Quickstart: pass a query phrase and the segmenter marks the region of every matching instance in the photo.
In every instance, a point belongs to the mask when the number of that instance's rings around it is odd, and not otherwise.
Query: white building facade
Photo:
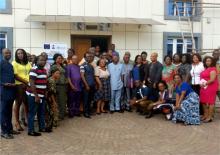
[[[24,48],[26,51],[36,55],[44,51],[43,43],[49,43],[54,42],[67,44],[67,47],[71,47],[76,49],[76,53],[80,54],[88,45],[93,46],[97,44],[104,44],[103,50],[107,49],[112,42],[116,45],[116,49],[122,56],[125,51],[130,51],[133,57],[143,51],[150,52],[159,52],[159,58],[162,62],[162,57],[167,54],[173,54],[177,52],[190,52],[192,41],[190,37],[186,37],[184,43],[181,37],[181,30],[175,8],[173,5],[173,0],[0,0],[0,48],[7,47],[14,51],[18,48]],[[210,8],[202,9],[199,7],[195,10],[198,14],[198,18],[194,18],[193,27],[196,49],[201,50],[209,50],[219,48],[220,44],[220,8]],[[218,3],[218,0],[202,0],[198,2]],[[191,3],[184,0],[177,5],[187,6]],[[182,9],[181,16],[187,16],[186,10]]]

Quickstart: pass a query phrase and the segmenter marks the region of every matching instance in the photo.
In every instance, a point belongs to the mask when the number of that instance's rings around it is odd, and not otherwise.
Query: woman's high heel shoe
[[[19,123],[16,123],[15,126],[16,130],[19,131],[24,131],[24,130]]]
[[[212,119],[207,119],[203,120],[203,123],[208,123],[212,122]]]

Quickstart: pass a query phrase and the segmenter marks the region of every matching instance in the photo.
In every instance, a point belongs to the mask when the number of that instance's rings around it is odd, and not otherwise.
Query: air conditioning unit
[[[85,26],[85,30],[93,31],[97,31],[98,29],[98,24],[86,24]]]

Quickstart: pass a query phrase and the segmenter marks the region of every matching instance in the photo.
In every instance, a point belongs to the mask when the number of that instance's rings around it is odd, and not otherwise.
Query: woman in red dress
[[[216,94],[218,89],[218,85],[217,72],[215,63],[216,63],[212,57],[208,56],[206,57],[205,57],[203,61],[205,69],[200,75],[201,80],[200,83],[201,87],[200,92],[200,102],[201,102],[203,106],[204,114],[202,118],[203,122],[208,123],[206,122],[211,122],[213,118],[214,106],[216,99]]]

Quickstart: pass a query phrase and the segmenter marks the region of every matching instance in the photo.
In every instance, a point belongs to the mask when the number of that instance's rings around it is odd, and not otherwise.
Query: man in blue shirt
[[[137,80],[133,83],[135,84],[135,88],[133,93],[133,98],[134,99],[130,100],[131,107],[132,105],[135,106],[137,108],[137,112],[139,112],[146,115],[146,118],[150,118],[152,116],[152,112],[149,107],[155,102],[155,99],[153,98],[158,98],[158,95],[151,92],[151,89],[144,85],[143,84],[140,80]]]
[[[114,61],[108,65],[108,69],[110,74],[111,94],[110,111],[110,113],[113,113],[114,111],[118,112],[122,112],[121,109],[120,104],[121,92],[123,85],[123,81],[122,81],[124,73],[123,65],[120,63],[119,62],[119,55],[115,53],[114,55],[113,53],[113,57],[112,61]]]
[[[83,103],[84,113],[84,117],[88,118],[92,118],[89,116],[91,115],[90,108],[91,102],[93,99],[95,87],[95,82],[94,69],[92,65],[91,66],[91,62],[93,62],[93,56],[89,53],[87,53],[84,55],[85,61],[80,67],[81,78],[82,78],[84,88],[83,91]]]
[[[13,68],[9,61],[11,58],[11,51],[8,49],[3,49],[2,52],[3,58],[0,63],[0,91],[1,99],[0,110],[1,130],[1,137],[8,139],[13,139],[13,134],[19,134],[19,132],[13,130],[12,121],[12,109],[13,103],[15,99],[15,80]]]

